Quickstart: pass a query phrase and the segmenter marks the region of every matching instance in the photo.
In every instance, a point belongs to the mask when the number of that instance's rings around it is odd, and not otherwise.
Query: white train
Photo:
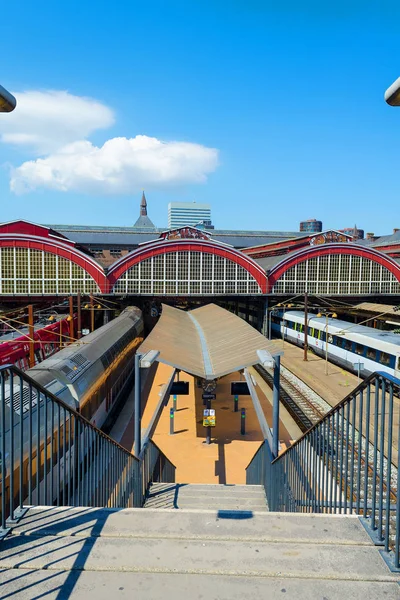
[[[400,378],[400,336],[391,332],[352,323],[334,318],[328,318],[328,326],[326,326],[326,317],[308,314],[308,345],[317,354],[325,357],[327,347],[329,360],[353,372],[365,377],[376,371],[384,372]],[[298,311],[288,311],[281,314],[273,313],[271,326],[274,334],[300,346],[304,346],[304,312]]]

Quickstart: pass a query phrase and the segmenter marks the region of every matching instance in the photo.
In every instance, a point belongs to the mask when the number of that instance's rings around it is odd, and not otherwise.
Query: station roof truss
[[[206,232],[187,227],[161,233],[158,239],[140,245],[114,262],[108,269],[99,263],[88,250],[51,228],[20,220],[0,225],[0,297],[63,296],[73,294],[110,294],[119,296],[194,297],[254,297],[268,294],[287,295],[307,293],[332,296],[400,295],[400,261],[369,245],[351,242],[345,234],[332,231],[301,238],[307,245],[282,254],[275,251],[256,257],[219,241]]]
[[[119,259],[108,271],[108,278],[112,292],[118,294],[179,295],[195,296],[218,295],[254,295],[266,293],[267,283],[265,270],[250,257],[239,251],[217,242],[207,239],[175,239],[163,240],[145,245]]]
[[[160,354],[158,360],[190,374],[209,380],[215,379],[258,363],[257,350],[267,350],[272,356],[283,354],[282,349],[278,343],[270,341],[241,318],[214,304],[209,304],[191,311],[185,311],[162,304],[162,315],[158,323],[140,347],[139,352],[145,353],[151,350],[158,350]]]

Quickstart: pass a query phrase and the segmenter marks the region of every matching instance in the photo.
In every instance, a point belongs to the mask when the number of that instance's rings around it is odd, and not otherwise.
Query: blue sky
[[[146,190],[150,217],[159,227],[167,224],[167,203],[172,200],[210,202],[215,227],[235,229],[297,230],[300,219],[321,218],[325,228],[360,227],[378,234],[390,233],[393,227],[400,227],[398,180],[400,153],[400,110],[386,106],[383,99],[384,90],[400,75],[400,3],[390,0],[366,3],[356,0],[285,2],[262,0],[162,0],[106,2],[96,1],[57,3],[44,0],[40,3],[23,1],[3,6],[1,23],[2,55],[1,84],[16,93],[19,103],[15,113],[0,115],[0,177],[1,221],[23,218],[36,222],[57,223],[131,225],[136,220],[142,188]]]

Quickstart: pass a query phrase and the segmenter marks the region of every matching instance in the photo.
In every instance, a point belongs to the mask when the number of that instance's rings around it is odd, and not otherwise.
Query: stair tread
[[[206,574],[151,573],[75,571],[73,589],[71,589],[71,571],[52,570],[50,582],[48,571],[45,579],[41,570],[33,571],[10,570],[1,572],[0,577],[11,597],[27,598],[27,589],[38,598],[44,597],[53,600],[62,597],[67,597],[71,600],[108,600],[115,595],[120,600],[132,600],[132,590],[136,590],[135,597],[156,600],[165,600],[167,590],[173,590],[173,600],[200,600],[206,598],[210,600],[219,600],[223,597],[232,600],[252,600],[257,597],[269,600],[279,598],[284,590],[285,600],[319,600],[324,597],[334,600],[341,600],[345,598],[361,598],[365,600],[374,600],[384,596],[385,600],[397,600],[399,592],[398,584],[394,582],[353,581],[337,580],[272,577],[265,578],[237,577],[218,575],[211,577]]]
[[[219,575],[229,574],[271,577],[278,573],[282,576],[357,580],[370,579],[385,581],[396,580],[395,575],[390,573],[374,546],[351,546],[324,544],[281,542],[265,544],[255,541],[245,541],[239,540],[234,543],[224,540],[192,540],[188,543],[178,539],[130,539],[122,537],[73,538],[45,537],[10,536],[3,544],[0,559],[0,568],[17,568],[23,565],[24,569],[56,569],[100,571],[106,570],[117,571],[204,573]]]
[[[356,516],[323,515],[314,515],[253,511],[181,509],[121,509],[49,507],[31,507],[24,518],[13,530],[14,534],[28,535],[93,536],[102,536],[151,537],[155,538],[172,537],[184,539],[200,538],[227,539],[253,539],[269,541],[273,540],[306,542],[312,539],[314,543],[346,544],[361,544],[372,545],[370,538]]]

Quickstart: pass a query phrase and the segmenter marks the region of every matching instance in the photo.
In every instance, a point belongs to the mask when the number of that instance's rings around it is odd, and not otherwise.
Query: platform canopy
[[[157,349],[160,353],[158,360],[193,375],[209,380],[215,379],[258,363],[259,359],[257,354],[257,350],[266,350],[273,356],[279,355],[283,353],[279,344],[269,341],[260,333],[239,317],[213,303],[190,311],[184,311],[162,304],[162,314],[158,323],[140,347],[139,352],[144,353]]]

